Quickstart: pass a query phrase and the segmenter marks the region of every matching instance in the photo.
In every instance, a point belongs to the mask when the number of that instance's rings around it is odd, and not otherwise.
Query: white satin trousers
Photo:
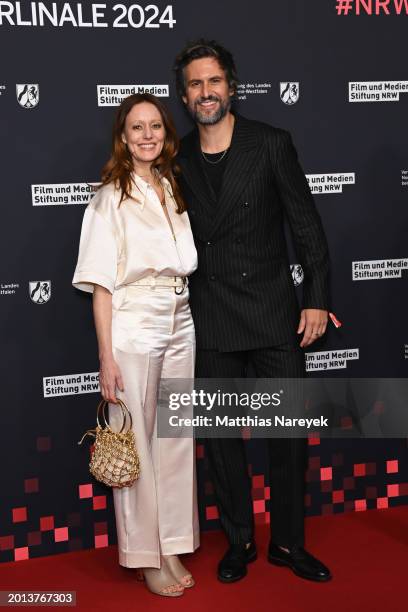
[[[160,567],[160,554],[167,555],[193,552],[199,546],[199,529],[196,495],[195,444],[194,438],[158,438],[156,416],[158,388],[161,378],[177,378],[194,379],[195,333],[188,300],[188,288],[179,296],[172,287],[148,287],[127,285],[113,293],[112,340],[114,357],[120,369],[124,385],[124,392],[117,394],[126,404],[132,414],[135,437],[141,464],[141,476],[130,488],[113,488],[113,493],[120,565],[127,567]],[[110,421],[115,428],[122,423],[121,410],[111,403],[109,409]]]

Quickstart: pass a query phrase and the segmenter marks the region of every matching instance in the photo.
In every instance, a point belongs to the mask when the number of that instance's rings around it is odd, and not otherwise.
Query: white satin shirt
[[[138,201],[126,198],[119,207],[120,191],[111,183],[100,188],[90,202],[85,211],[82,226],[77,264],[72,283],[76,288],[92,293],[96,284],[103,286],[113,294],[115,290],[148,276],[189,276],[197,267],[197,256],[187,212],[178,215],[169,180],[162,178],[167,209],[171,220],[176,240],[174,240],[165,212],[154,189],[140,177],[133,173],[134,185],[131,193]]]

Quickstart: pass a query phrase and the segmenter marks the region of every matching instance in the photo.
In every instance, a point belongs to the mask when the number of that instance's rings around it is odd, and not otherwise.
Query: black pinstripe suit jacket
[[[315,308],[328,309],[328,279],[329,261],[327,244],[320,217],[317,211],[306,179],[297,159],[289,132],[237,115],[221,191],[218,201],[205,175],[199,143],[198,130],[191,132],[182,140],[178,161],[181,168],[180,185],[187,204],[198,255],[198,269],[190,279],[190,302],[196,330],[197,347],[225,351],[247,350],[277,345],[294,339],[299,319],[299,309],[290,270],[283,224],[284,215],[288,219],[298,260],[304,269],[303,308]]]

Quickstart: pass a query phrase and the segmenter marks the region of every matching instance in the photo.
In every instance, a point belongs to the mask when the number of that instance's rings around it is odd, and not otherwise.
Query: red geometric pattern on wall
[[[116,543],[115,524],[111,491],[90,477],[81,460],[78,470],[85,474],[85,478],[77,483],[66,481],[64,489],[66,497],[63,501],[56,495],[48,494],[53,488],[52,476],[47,473],[25,473],[16,487],[20,492],[9,498],[10,508],[1,507],[0,561],[16,561],[83,548],[100,548]],[[311,437],[308,442],[309,450],[305,502],[306,515],[329,514],[350,511],[360,512],[375,508],[382,509],[408,502],[408,490],[406,440],[383,441],[383,453],[379,453],[377,447],[372,454],[377,457],[376,461],[363,461],[356,451],[369,457],[369,449],[359,449],[359,443],[355,443],[352,451],[340,440],[336,442],[337,449],[333,452],[333,441]],[[249,473],[251,477],[255,524],[268,524],[270,520],[270,499],[272,494],[265,469],[266,455],[262,456],[254,440],[249,450]],[[202,530],[219,527],[219,518],[212,485],[208,473],[204,444],[197,443],[197,465],[199,480],[200,519]],[[52,445],[50,436],[37,438],[36,449],[39,454],[51,452]]]

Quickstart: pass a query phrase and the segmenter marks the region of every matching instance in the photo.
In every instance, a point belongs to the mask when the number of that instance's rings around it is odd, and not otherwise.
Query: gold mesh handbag
[[[93,430],[88,430],[77,444],[81,444],[86,435],[91,435],[95,437],[94,447],[89,465],[91,474],[99,481],[108,486],[121,488],[131,486],[140,476],[140,462],[136,447],[134,433],[132,429],[132,416],[126,405],[120,399],[116,400],[122,411],[123,423],[119,432],[114,432],[106,420],[105,410],[108,403],[106,400],[101,400],[97,408],[97,427]],[[104,427],[100,425],[100,415],[103,419]],[[128,426],[125,432],[127,419]]]

